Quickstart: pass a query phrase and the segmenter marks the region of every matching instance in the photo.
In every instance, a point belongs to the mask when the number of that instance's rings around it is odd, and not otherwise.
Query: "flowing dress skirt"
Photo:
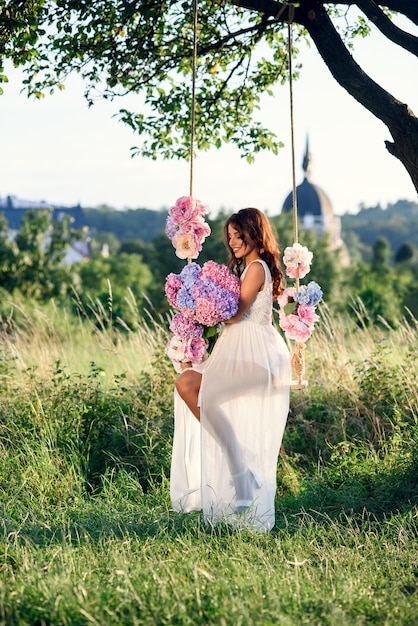
[[[171,472],[171,498],[174,509],[180,511],[202,510],[206,522],[215,524],[219,522],[266,531],[275,526],[274,505],[278,456],[289,409],[290,361],[287,346],[272,324],[263,324],[242,320],[238,323],[225,326],[208,360],[193,368],[203,374],[199,400],[201,419],[200,424],[175,390],[175,425]],[[253,503],[246,511],[237,511],[236,498],[230,454],[237,454],[254,477]],[[230,450],[227,441],[234,441],[235,450]]]

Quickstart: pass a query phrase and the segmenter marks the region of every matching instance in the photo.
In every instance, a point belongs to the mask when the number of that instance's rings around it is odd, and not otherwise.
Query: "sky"
[[[131,156],[130,148],[138,143],[138,137],[113,116],[121,107],[139,110],[140,96],[129,96],[112,102],[102,101],[89,108],[83,97],[83,85],[77,77],[70,77],[65,90],[39,100],[28,99],[21,91],[21,73],[12,69],[0,100],[0,199],[9,196],[67,206],[95,207],[105,204],[116,209],[139,208],[159,209],[168,208],[182,195],[189,195],[189,163],[185,161],[155,161]],[[337,214],[357,212],[361,206],[386,205],[404,199],[418,202],[416,192],[408,175],[401,163],[387,152],[383,141],[391,138],[386,127],[337,84],[314,46],[303,49],[297,61],[302,63],[301,78],[293,83],[296,183],[303,180],[302,161],[308,136],[313,161],[311,180],[327,193]],[[197,154],[194,164],[194,195],[207,206],[210,215],[215,216],[220,208],[233,212],[245,206],[255,206],[272,216],[278,214],[292,186],[289,85],[276,87],[274,98],[266,98],[258,116],[286,145],[278,154],[259,154],[252,165],[242,159],[237,148],[227,145],[220,149]],[[418,116],[418,59],[390,42],[374,29],[372,36],[355,43],[354,58],[371,77],[398,99],[408,104]],[[405,20],[398,23],[418,36],[418,29]]]

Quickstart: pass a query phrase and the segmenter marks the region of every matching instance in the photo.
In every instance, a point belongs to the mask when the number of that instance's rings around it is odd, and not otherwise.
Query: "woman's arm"
[[[253,262],[248,268],[241,284],[239,305],[238,306],[238,310],[236,314],[228,320],[225,320],[225,323],[235,323],[239,321],[242,316],[248,309],[253,302],[258,292],[262,289],[265,279],[265,271],[263,265],[258,262]]]

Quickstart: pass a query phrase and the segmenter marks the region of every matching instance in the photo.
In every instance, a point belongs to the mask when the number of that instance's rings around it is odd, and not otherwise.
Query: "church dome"
[[[309,144],[307,139],[305,153],[302,165],[304,173],[304,179],[296,188],[297,208],[298,218],[305,229],[314,229],[320,237],[326,233],[330,236],[331,247],[336,248],[342,246],[341,233],[341,221],[339,217],[335,215],[332,204],[328,196],[324,190],[310,180],[312,158],[309,149]],[[293,211],[293,192],[290,192],[283,203],[282,211],[288,213]]]
[[[297,203],[298,213],[301,218],[306,215],[321,216],[334,216],[333,208],[330,199],[323,189],[313,183],[306,177],[305,177],[302,183],[298,185],[296,189],[297,197]],[[285,199],[282,210],[285,212],[291,212],[293,209],[293,193],[291,192]]]

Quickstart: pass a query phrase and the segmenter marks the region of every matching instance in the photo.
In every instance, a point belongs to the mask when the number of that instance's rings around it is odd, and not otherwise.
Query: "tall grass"
[[[133,382],[137,380],[152,358],[165,336],[163,318],[156,322],[150,313],[146,316],[147,324],[136,309],[137,322],[134,332],[120,319],[110,321],[110,314],[102,306],[100,302],[92,302],[90,314],[76,316],[70,311],[59,307],[52,301],[49,305],[37,306],[21,304],[13,304],[13,316],[3,322],[2,346],[9,358],[13,358],[17,370],[23,371],[29,368],[36,368],[41,375],[47,377],[56,362],[61,362],[69,372],[85,375],[89,373],[93,362],[101,369],[101,374],[108,382],[116,374],[123,372]],[[135,308],[135,303],[130,300],[130,305]]]
[[[417,378],[417,324],[411,317],[400,322],[398,329],[357,325],[322,308],[321,322],[306,347],[308,389],[292,392],[291,409],[279,464],[275,530],[265,535],[204,525],[199,514],[178,515],[170,508],[169,487],[174,371],[164,355],[165,323],[139,320],[135,333],[120,322],[102,325],[67,315],[51,305],[48,310],[20,309],[24,324],[9,325],[3,335],[0,354],[0,500],[1,522],[0,564],[0,625],[73,625],[217,624],[304,625],[409,625],[417,623],[418,597]]]

